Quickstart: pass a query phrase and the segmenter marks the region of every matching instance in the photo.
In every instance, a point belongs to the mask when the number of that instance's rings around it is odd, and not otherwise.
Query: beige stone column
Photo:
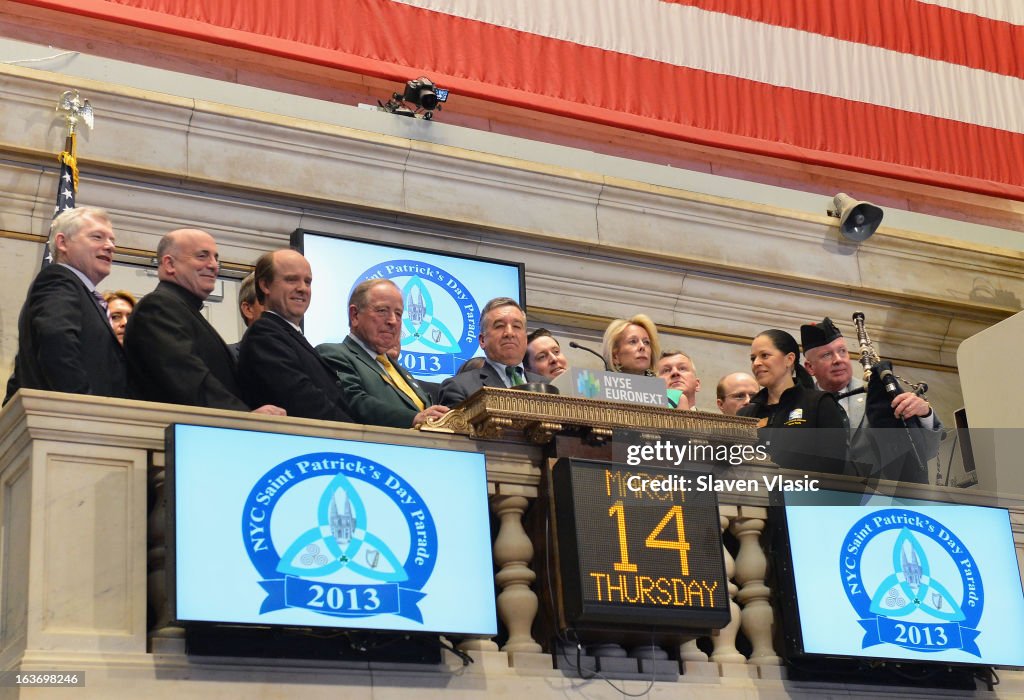
[[[713,651],[710,658],[715,662],[724,663],[746,663],[747,659],[738,651],[735,645],[737,635],[741,622],[741,613],[740,608],[736,601],[738,587],[733,581],[736,570],[736,564],[731,554],[723,544],[723,553],[728,589],[730,613],[730,622],[724,627],[712,634]],[[738,514],[738,507],[722,505],[720,509],[720,527],[723,533],[729,527],[731,519],[735,519]]]
[[[684,661],[704,662],[708,661],[708,655],[699,648],[697,639],[692,639],[680,645],[679,650],[680,659]]]
[[[752,652],[748,664],[776,666],[783,662],[775,653],[773,643],[774,614],[770,604],[770,589],[765,583],[768,562],[760,543],[760,536],[764,529],[768,511],[762,507],[741,506],[737,517],[732,522],[730,530],[740,540],[740,549],[735,562],[735,578],[740,587],[735,599],[742,605],[741,621],[742,629],[752,645]]]
[[[508,630],[509,637],[502,651],[541,652],[541,646],[532,638],[531,628],[538,611],[538,597],[531,587],[537,576],[529,566],[534,554],[534,548],[523,526],[522,519],[528,505],[527,497],[519,495],[504,495],[500,493],[492,498],[491,507],[500,520],[499,532],[494,544],[494,558],[497,571],[495,579],[501,589],[497,599],[498,613]]]

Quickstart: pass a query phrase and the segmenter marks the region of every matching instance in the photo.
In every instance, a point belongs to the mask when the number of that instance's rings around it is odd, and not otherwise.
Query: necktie
[[[425,407],[424,402],[420,399],[401,375],[392,364],[387,356],[383,354],[378,354],[376,359],[384,368],[394,387],[411,399],[416,406],[422,411]]]
[[[517,366],[506,366],[505,370],[510,382],[510,386],[515,387],[526,383],[521,374],[521,369]]]
[[[98,305],[104,314],[109,316],[109,309],[108,305],[103,296],[99,291],[95,289],[91,292]]]

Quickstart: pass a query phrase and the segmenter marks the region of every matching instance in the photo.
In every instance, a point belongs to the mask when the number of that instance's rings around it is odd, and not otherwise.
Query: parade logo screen
[[[496,634],[496,623],[485,463],[483,454],[183,425],[169,427],[173,461],[167,472],[171,495],[174,605],[178,621],[480,634]]]
[[[311,344],[341,343],[349,332],[347,302],[357,283],[372,279],[388,279],[396,284],[405,301],[399,362],[415,378],[437,382],[453,375],[466,360],[482,353],[478,340],[482,308],[492,298],[509,297],[524,305],[524,266],[519,263],[455,255],[428,250],[380,244],[300,230],[293,234],[292,243],[303,251],[310,263],[314,278],[311,304],[304,320],[304,333]]]
[[[863,495],[822,491],[815,494],[785,494],[785,517],[799,620],[799,634],[803,653],[812,654],[981,665],[1024,666],[1024,629],[1006,621],[1024,619],[1024,598],[1008,512],[1004,509],[875,496],[862,504]]]

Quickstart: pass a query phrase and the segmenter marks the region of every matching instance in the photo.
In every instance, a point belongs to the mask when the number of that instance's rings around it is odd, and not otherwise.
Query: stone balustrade
[[[376,685],[417,686],[429,693],[460,686],[484,694],[499,692],[555,698],[582,681],[556,666],[547,640],[534,637],[543,582],[538,583],[534,548],[523,519],[537,495],[543,455],[541,446],[513,439],[475,441],[459,435],[410,431],[24,390],[0,412],[0,669],[86,671],[90,685],[105,697],[138,697],[170,684],[194,697],[214,696],[229,684],[237,692],[252,692],[255,683],[301,684],[304,697],[326,697],[342,685],[356,693]],[[186,655],[180,631],[169,626],[164,586],[163,473],[166,426],[178,422],[222,427],[486,452],[491,508],[498,525],[493,547],[498,614],[506,633],[497,639],[464,639],[459,648],[477,661],[466,671],[453,654],[439,668],[358,663],[195,659]],[[761,690],[780,689],[786,674],[774,634],[777,613],[763,537],[770,515],[765,492],[722,500],[719,524],[739,549],[724,548],[733,620],[701,646],[712,649],[710,656],[692,641],[670,655],[681,659],[682,674],[673,682],[699,684],[702,694],[726,693],[736,681]],[[1018,559],[1024,554],[1024,499],[1001,499],[1000,505],[1011,508]],[[642,690],[643,655],[629,659],[637,669],[621,687]],[[1000,670],[1003,688],[1024,690],[1024,674]],[[736,467],[734,476],[759,478],[764,468]],[[992,496],[972,492],[970,502],[994,503]],[[934,487],[912,486],[909,495],[928,495]],[[14,689],[0,687],[0,695],[14,697]]]

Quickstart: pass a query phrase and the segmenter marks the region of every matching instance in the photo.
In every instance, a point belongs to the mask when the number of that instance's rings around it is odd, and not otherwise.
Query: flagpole
[[[90,128],[93,128],[93,110],[87,99],[81,99],[77,90],[68,90],[61,95],[56,110],[64,116],[67,132],[64,149],[58,156],[60,167],[53,217],[57,216],[64,211],[75,208],[76,204],[75,200],[79,182],[76,147],[76,128],[80,121]],[[41,264],[41,269],[53,262],[51,232],[48,232]]]

